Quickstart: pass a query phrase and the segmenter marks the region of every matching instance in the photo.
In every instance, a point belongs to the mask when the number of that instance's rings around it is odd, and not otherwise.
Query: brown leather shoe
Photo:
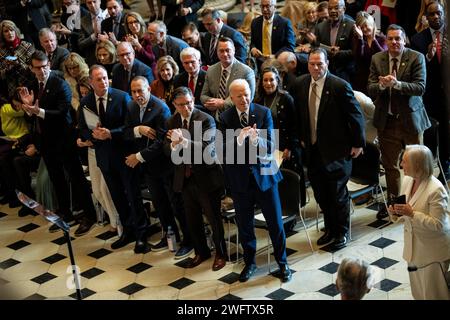
[[[217,271],[223,268],[226,264],[226,259],[223,257],[219,255],[216,255],[212,268],[213,271]]]
[[[208,257],[202,257],[199,255],[195,255],[195,256],[186,267],[189,268],[193,268],[199,265],[204,261],[210,258],[210,256]]]

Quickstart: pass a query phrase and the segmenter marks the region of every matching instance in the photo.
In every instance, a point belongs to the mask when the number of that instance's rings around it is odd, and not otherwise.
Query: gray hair
[[[198,60],[202,59],[201,58],[201,54],[200,51],[192,47],[185,47],[180,53],[180,57],[181,61],[185,56],[193,56]]]
[[[369,291],[368,283],[371,282],[369,278],[371,275],[371,269],[369,269],[368,263],[362,260],[358,259],[344,258],[339,267],[336,281],[336,285],[338,289],[341,294],[342,298],[350,300],[358,300],[362,299],[365,294]]]
[[[131,82],[140,81],[142,81],[144,84],[144,86],[148,87],[149,85],[148,79],[142,76],[135,76],[132,80]]]
[[[157,30],[159,32],[164,32],[162,33],[167,34],[167,28],[166,24],[162,21],[158,20],[156,20],[151,23],[148,25],[152,25],[152,24],[157,26],[158,27]]]
[[[38,38],[40,38],[48,34],[53,34],[55,37],[56,39],[56,34],[49,28],[44,28],[40,29],[38,36],[40,37]]]
[[[234,79],[229,86],[229,92],[231,92],[234,87],[240,86],[244,86],[250,90],[250,87],[247,81],[243,79]]]
[[[418,179],[425,180],[431,177],[433,173],[433,157],[432,153],[428,147],[423,145],[419,145],[407,145],[405,148],[405,154],[407,154],[409,162],[411,166],[411,171],[416,174]]]

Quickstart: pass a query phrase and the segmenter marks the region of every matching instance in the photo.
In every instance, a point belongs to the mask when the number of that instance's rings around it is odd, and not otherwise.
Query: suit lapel
[[[381,73],[384,77],[385,76],[389,74],[390,74],[389,61],[389,55],[387,51],[383,54],[381,61],[381,69],[382,67]]]
[[[249,126],[253,126],[257,121],[256,116],[254,105],[252,102],[249,107],[248,124]],[[239,123],[240,125],[240,120]]]
[[[401,79],[404,72],[409,62],[409,50],[404,50],[401,61],[398,67],[398,71],[397,78],[398,80]]]
[[[329,104],[328,102],[329,98],[330,88],[330,78],[328,75],[325,80],[324,85],[321,96],[320,101],[319,107],[318,114],[317,122],[319,122],[322,114],[324,113],[326,108]]]
[[[419,199],[419,198],[422,194],[426,194],[425,190],[427,189],[428,185],[430,180],[425,180],[427,181],[422,181],[418,188],[414,194],[409,200],[408,203],[413,207]],[[411,183],[408,185],[408,189],[406,189],[409,194],[411,193],[411,191],[413,183],[412,182],[413,181],[411,178]]]

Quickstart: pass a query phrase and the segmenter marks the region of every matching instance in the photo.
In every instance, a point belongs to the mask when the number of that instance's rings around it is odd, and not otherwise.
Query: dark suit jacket
[[[170,55],[175,61],[181,70],[183,67],[180,58],[180,52],[185,48],[190,46],[187,43],[180,39],[169,35],[167,35],[166,38],[166,44],[167,50],[166,55]],[[159,51],[159,46],[157,45],[153,45],[152,49],[155,56],[156,61],[161,57]]]
[[[425,57],[426,67],[426,88],[423,97],[426,109],[430,111],[430,116],[435,117],[435,114],[439,114],[439,111],[434,109],[442,108],[445,104],[444,81],[443,82],[444,72],[448,72],[448,63],[444,55],[444,50],[442,50],[441,58],[441,62],[440,64],[436,54],[434,56],[429,62]],[[433,40],[429,27],[421,32],[414,35],[411,39],[411,48],[420,52],[424,55],[427,55],[429,45]]]
[[[365,121],[359,104],[355,98],[350,84],[340,78],[335,76],[328,72],[325,81],[320,101],[317,124],[317,145],[325,165],[326,164],[336,160],[349,157],[352,147],[365,147]],[[306,150],[307,164],[311,151],[311,140],[308,102],[311,79],[311,75],[303,75],[297,79],[296,88],[295,104],[299,115],[300,141],[304,142]]]
[[[295,47],[295,37],[291,22],[287,19],[276,14],[275,13],[273,20],[271,42],[271,46],[272,54],[277,55],[284,51],[293,52]],[[251,30],[251,41],[250,48],[255,47],[261,51],[262,51],[262,40],[263,16],[259,16],[252,21]]]
[[[187,24],[189,22],[197,22],[197,11],[204,5],[205,1],[203,0],[187,0],[182,3],[183,8],[191,8],[193,12],[183,17],[177,15],[177,14],[181,7],[181,4],[176,4],[177,0],[161,0],[161,5],[166,6],[166,9],[164,17],[164,23],[168,26],[175,17],[184,18],[184,24]]]
[[[166,122],[169,118],[171,114],[167,105],[161,100],[152,95],[151,95],[144,112],[142,122],[140,119],[140,106],[134,101],[130,101],[128,105],[128,110],[125,125],[126,128],[124,134],[125,140],[133,144],[133,152],[135,153],[139,152],[145,161],[145,165],[150,169],[149,174],[158,175],[167,171],[170,167],[170,163],[163,151],[163,145],[167,131]],[[139,138],[134,137],[134,128],[139,125],[143,125],[148,126],[156,130],[157,134],[157,138],[155,140],[151,140],[144,136]]]
[[[86,122],[82,108],[86,108],[98,115],[95,98],[95,94],[91,92],[80,101],[79,123],[80,135],[85,140],[91,140],[94,144],[96,155],[97,165],[104,171],[108,171],[113,162],[125,162],[124,158],[132,152],[131,146],[123,141],[123,133],[125,126],[125,120],[130,99],[129,95],[125,92],[113,88],[109,88],[106,106],[106,111],[104,123],[102,123],[102,127],[110,129],[112,139],[106,140],[97,140],[92,138],[92,131],[87,127]]]
[[[131,81],[134,77],[139,76],[146,77],[150,85],[154,79],[152,69],[137,59],[135,58],[134,62],[132,66],[130,78],[128,82],[126,82],[126,78],[127,78],[124,67],[120,63],[116,63],[112,70],[112,87],[126,92],[130,92],[130,87]]]
[[[336,55],[332,57],[329,50],[327,50],[330,63],[330,71],[348,81],[354,72],[355,66],[354,58],[352,49],[353,37],[353,27],[355,23],[351,18],[344,16],[339,26],[336,38],[336,44],[340,49]],[[314,32],[317,38],[316,45],[323,44],[329,46],[331,45],[330,34],[331,26],[328,21],[324,21],[316,25]]]
[[[200,69],[197,79],[194,96],[195,96],[195,103],[196,105],[200,105],[202,104],[200,100],[201,95],[203,86],[205,82],[206,73],[204,70]],[[179,74],[174,78],[174,89],[183,86],[188,87],[189,77],[188,73],[187,72],[183,72]]]
[[[28,15],[31,19],[31,21],[37,31],[43,28],[49,27],[42,10],[48,11],[44,0],[32,0],[28,3],[23,8],[19,1],[8,1],[8,4],[5,5],[9,15],[14,18],[12,19],[16,24],[22,33],[26,36],[29,42],[29,35],[30,31],[28,27]]]
[[[80,50],[80,54],[85,58],[86,63],[90,66],[96,63],[96,56],[95,51],[97,40],[92,40],[91,36],[94,32],[92,25],[92,21],[89,13],[88,15],[82,16],[80,20],[80,24],[81,28],[78,39],[78,49]]]
[[[227,186],[234,192],[244,192],[248,190],[249,178],[249,174],[252,174],[260,190],[264,192],[279,182],[282,178],[281,172],[276,167],[275,161],[263,162],[260,158],[256,159],[250,159],[246,158],[245,164],[238,164],[236,156],[249,149],[249,138],[247,138],[242,146],[237,146],[237,136],[233,136],[228,141],[229,135],[227,137],[226,130],[229,129],[235,130],[241,128],[240,120],[235,106],[233,106],[220,114],[220,121],[222,125],[222,131],[224,142],[224,169]],[[249,109],[248,125],[252,127],[255,123],[258,129],[263,129],[260,133],[259,143],[257,148],[260,156],[269,155],[274,151],[274,130],[273,122],[270,110],[263,106],[251,102]],[[226,148],[232,148],[234,151],[234,159],[229,164],[226,154],[229,149]]]
[[[117,41],[122,41],[124,38],[126,34],[125,25],[125,13],[122,12],[122,14],[120,20],[118,33],[116,36]],[[112,17],[109,17],[102,21],[101,26],[101,31],[106,33],[113,32],[113,21]]]
[[[50,152],[54,155],[60,156],[65,143],[69,143],[71,137],[70,133],[72,121],[69,111],[72,108],[71,103],[72,94],[69,86],[63,79],[51,72],[44,89],[44,92],[39,102],[39,107],[45,110],[45,115],[44,119],[37,117],[41,133],[40,136],[41,147],[42,151],[48,154]],[[39,85],[36,79],[31,86],[32,92],[39,92]]]
[[[52,55],[52,58],[50,62],[52,70],[56,70],[63,71],[63,64],[66,58],[69,56],[70,52],[65,48],[59,46],[58,45]]]
[[[399,65],[397,76],[397,80],[401,82],[401,86],[400,90],[392,89],[392,95],[394,95],[400,111],[400,120],[404,130],[412,134],[421,133],[431,125],[423,105],[422,96],[425,92],[426,80],[426,67],[424,55],[411,49],[405,48]],[[371,62],[368,86],[368,93],[376,105],[373,122],[375,127],[382,132],[386,124],[390,98],[388,89],[381,90],[378,83],[378,77],[386,75],[390,73],[389,66],[389,55],[387,51],[374,54]]]
[[[189,123],[189,133],[191,138],[199,137],[203,137],[203,141],[198,141],[189,139],[188,148],[190,155],[188,161],[192,166],[190,179],[194,179],[198,187],[205,193],[209,193],[223,187],[223,172],[221,167],[217,160],[215,150],[215,138],[216,128],[214,119],[209,115],[194,107]],[[180,164],[175,164],[174,180],[173,187],[175,192],[182,192],[185,176],[185,169],[186,161]],[[182,128],[181,116],[178,112],[168,119],[167,124],[167,129],[171,129]],[[194,161],[194,154],[207,154],[209,155],[210,159],[215,159],[215,162],[209,164],[202,158],[201,164]],[[172,151],[170,145],[170,140],[166,139],[164,146],[167,155],[174,153],[178,156],[180,151]],[[195,122],[202,132],[195,133]],[[180,153],[189,152],[184,149]]]
[[[245,40],[240,32],[230,27],[225,24],[224,23],[219,35],[219,38],[223,36],[227,37],[232,39],[235,47],[235,58],[241,62],[246,64],[247,52],[247,46]],[[203,49],[206,54],[207,60],[202,62],[207,65],[212,65],[220,61],[217,56],[217,52],[214,52],[212,59],[209,56],[209,51],[212,39],[212,35],[207,31],[204,38],[202,43]]]

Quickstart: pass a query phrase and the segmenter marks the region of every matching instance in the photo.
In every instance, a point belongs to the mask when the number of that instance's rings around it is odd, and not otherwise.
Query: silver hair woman
[[[406,196],[406,204],[393,204],[388,209],[391,219],[395,222],[404,221],[404,243],[403,258],[407,261],[412,294],[415,299],[426,300],[436,299],[443,300],[450,300],[450,296],[445,277],[448,272],[450,261],[450,222],[447,191],[440,181],[433,176],[433,157],[431,152],[426,146],[420,145],[407,145],[401,161],[404,172],[401,194]]]

